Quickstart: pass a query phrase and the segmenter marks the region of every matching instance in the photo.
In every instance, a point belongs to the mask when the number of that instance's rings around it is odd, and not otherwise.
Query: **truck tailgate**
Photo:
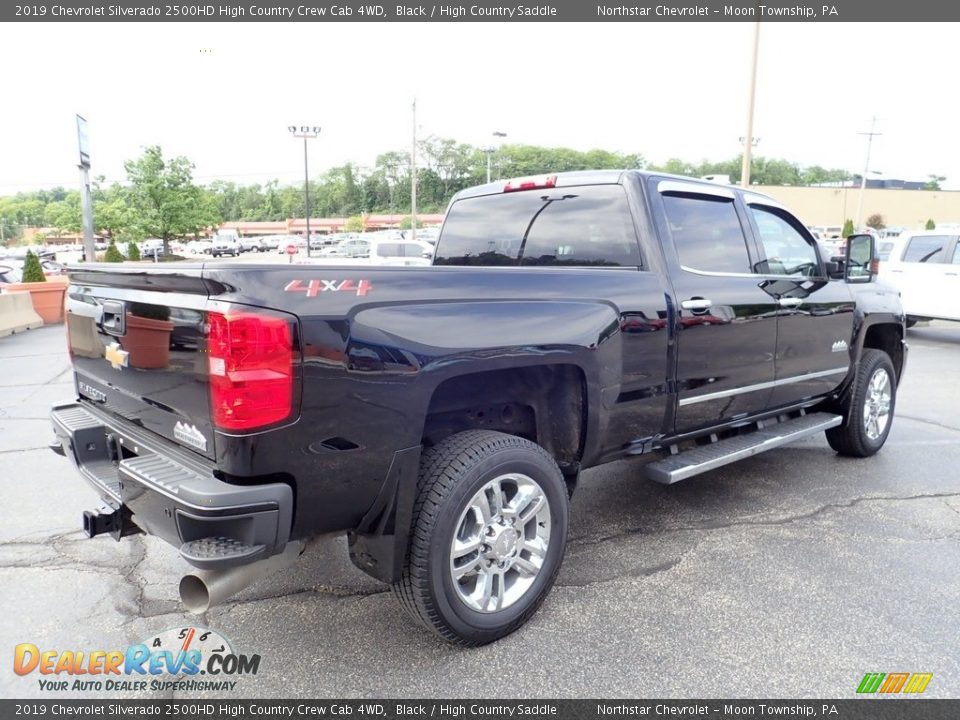
[[[67,332],[79,396],[106,410],[208,458],[214,458],[214,434],[211,420],[205,335],[207,292],[198,268],[165,273],[93,269],[72,272],[66,305]]]

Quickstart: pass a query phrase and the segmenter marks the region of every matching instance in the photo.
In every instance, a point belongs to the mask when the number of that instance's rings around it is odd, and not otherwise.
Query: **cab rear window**
[[[462,199],[450,206],[439,240],[434,265],[505,266],[640,266],[640,260],[637,240],[625,190],[617,184],[539,189]]]

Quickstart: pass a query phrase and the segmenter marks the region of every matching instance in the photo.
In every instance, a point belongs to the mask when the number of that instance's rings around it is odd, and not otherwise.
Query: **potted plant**
[[[132,303],[126,317],[126,332],[122,340],[123,349],[129,353],[128,362],[131,367],[146,369],[156,369],[166,367],[169,361],[170,339],[174,325],[169,319],[171,310],[165,306],[140,303]]]
[[[8,292],[21,291],[29,292],[34,309],[41,318],[45,325],[58,323],[63,321],[63,311],[66,282],[48,282],[37,256],[28,250],[25,257],[22,276],[20,283],[12,283],[5,286],[4,290]]]

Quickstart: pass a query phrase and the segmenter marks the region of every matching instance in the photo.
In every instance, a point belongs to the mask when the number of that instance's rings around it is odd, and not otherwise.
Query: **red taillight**
[[[549,176],[529,177],[519,178],[509,181],[504,185],[503,192],[510,192],[534,189],[552,188],[556,187],[557,175],[551,175]]]
[[[292,330],[289,321],[278,317],[243,312],[226,314],[211,312],[208,316],[208,364],[213,424],[218,428],[228,430],[249,430],[284,421],[292,412],[294,379],[293,372],[294,360]]]

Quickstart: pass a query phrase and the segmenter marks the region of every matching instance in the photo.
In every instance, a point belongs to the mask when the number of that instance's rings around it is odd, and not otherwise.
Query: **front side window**
[[[524,266],[529,265],[562,266],[640,266],[639,249],[626,194],[620,185],[595,185],[538,189],[461,199],[450,206],[437,246],[435,265]]]
[[[919,236],[910,239],[902,258],[902,262],[927,263],[944,263],[944,249],[950,240],[949,236]]]
[[[719,198],[697,195],[663,194],[663,200],[666,216],[681,264],[685,267],[700,271],[744,274],[751,272],[744,234],[732,198]]]
[[[769,274],[795,276],[820,276],[819,262],[815,248],[787,218],[774,209],[757,206],[750,206],[750,210],[759,232],[759,236],[766,258],[758,269],[761,274]]]

